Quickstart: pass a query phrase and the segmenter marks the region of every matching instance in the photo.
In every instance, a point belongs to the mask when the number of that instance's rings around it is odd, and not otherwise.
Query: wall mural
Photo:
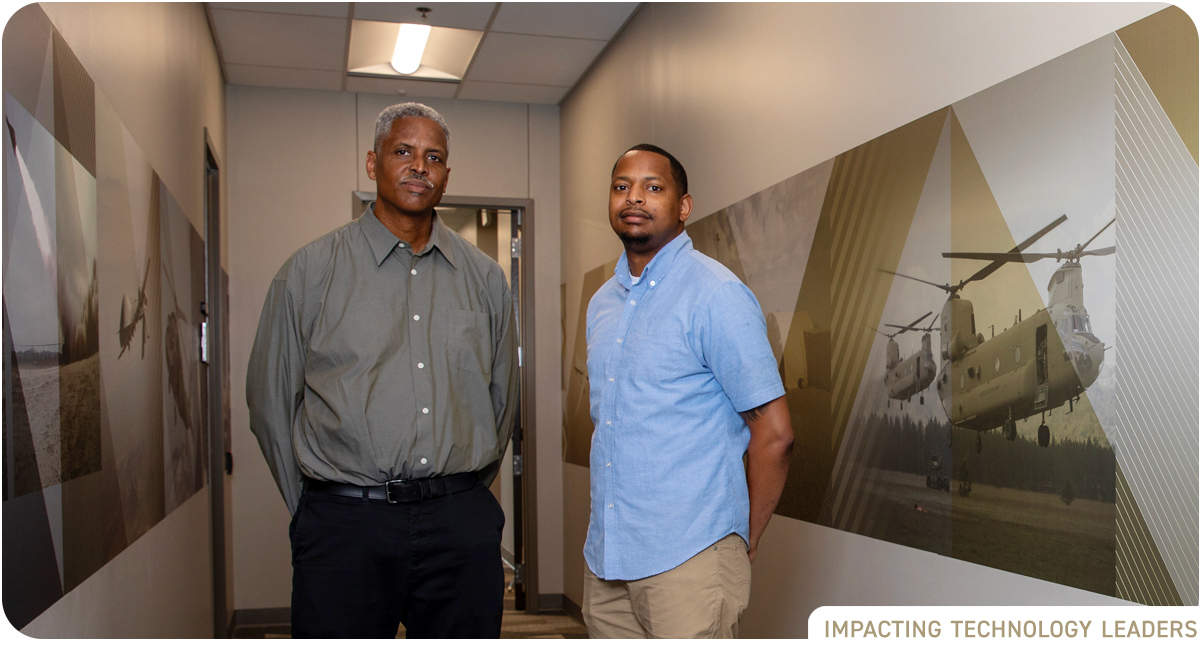
[[[205,288],[204,243],[112,107],[42,11],[34,4],[16,13],[5,30],[3,68],[4,161],[3,250],[4,433],[3,448],[3,607],[14,627],[21,628],[153,527],[206,484],[205,418],[197,326]]]
[[[1173,7],[904,126],[687,226],[696,248],[725,264],[753,290],[762,306],[795,426],[796,448],[778,514],[1086,590],[1148,604],[1197,605],[1198,592],[1197,265],[1197,39],[1190,18]],[[564,456],[585,467],[591,439],[584,336],[587,301],[613,271],[615,260],[584,274],[574,353],[568,359]]]

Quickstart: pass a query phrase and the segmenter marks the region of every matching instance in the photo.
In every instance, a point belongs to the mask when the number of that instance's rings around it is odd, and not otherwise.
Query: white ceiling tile
[[[331,18],[214,9],[212,13],[225,64],[266,65],[341,71],[346,51],[347,20]]]
[[[503,3],[492,26],[491,31],[539,35],[609,40],[638,6],[637,2],[618,3],[563,2]]]
[[[458,99],[556,105],[570,88],[562,87],[474,81],[463,82],[462,89],[458,94]]]
[[[421,22],[435,26],[479,30],[485,29],[496,4],[489,2],[419,3],[388,3],[360,2],[355,5],[355,19],[397,22]],[[425,19],[421,19],[421,14],[416,11],[416,7],[427,7],[431,10]]]
[[[214,9],[249,11],[347,18],[349,11],[349,3],[315,2],[232,2],[228,3],[207,3]]]
[[[467,80],[562,86],[572,86],[604,47],[605,41],[493,33],[487,34],[468,73]]]
[[[406,97],[417,96],[435,98],[452,98],[458,85],[454,83],[441,83],[422,81],[352,76],[348,76],[347,81],[347,91],[378,94],[392,95],[396,97],[396,103],[402,102]],[[398,90],[404,90],[407,94],[401,95]]]
[[[226,68],[230,84],[266,87],[275,87],[340,91],[342,77],[339,72],[294,68],[227,64]]]

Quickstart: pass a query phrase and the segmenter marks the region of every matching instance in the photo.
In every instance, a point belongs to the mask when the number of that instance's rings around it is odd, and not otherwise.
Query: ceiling
[[[229,84],[543,104],[558,104],[637,9],[640,3],[508,3],[223,3],[205,3],[225,78]],[[346,75],[352,19],[394,22],[426,22],[433,26],[477,30],[484,34],[461,82],[453,83],[350,76]],[[416,7],[430,8],[424,21]]]

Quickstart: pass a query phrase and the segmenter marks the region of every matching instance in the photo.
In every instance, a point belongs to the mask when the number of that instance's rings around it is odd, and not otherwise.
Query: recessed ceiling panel
[[[309,2],[233,2],[231,3],[208,3],[212,9],[221,9],[305,15],[347,18],[349,10],[349,3]]]
[[[558,103],[570,88],[566,87],[484,82],[478,81],[468,81],[463,83],[462,88],[458,95],[459,99],[554,105]]]
[[[226,68],[230,84],[255,86],[340,91],[342,76],[339,72],[308,69],[301,69],[233,64],[227,64]]]
[[[534,36],[499,33],[489,33],[483,43],[468,75],[469,80],[561,86],[571,86],[605,46],[606,41]]]
[[[236,11],[213,9],[212,14],[226,64],[247,64],[342,71],[346,46],[346,21],[341,19],[283,14]]]
[[[563,2],[503,3],[490,30],[500,32],[606,40],[611,38],[638,6],[637,2],[618,3]]]
[[[425,23],[435,26],[477,30],[485,30],[496,3],[485,2],[435,3],[360,3],[355,6],[355,19],[397,22]],[[431,8],[425,19],[421,19],[421,13],[416,11],[417,6]]]

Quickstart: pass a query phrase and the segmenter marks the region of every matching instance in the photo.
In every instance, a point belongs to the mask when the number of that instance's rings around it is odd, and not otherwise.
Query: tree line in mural
[[[953,428],[953,444],[950,443],[952,427],[940,419],[917,420],[907,417],[872,414],[866,425],[869,433],[876,433],[886,438],[880,449],[877,468],[923,476],[929,473],[931,456],[944,458],[952,479],[962,480],[962,466],[966,466],[970,482],[1004,488],[1060,495],[1070,482],[1074,497],[1110,504],[1115,501],[1115,458],[1112,448],[1094,438],[1053,443],[1047,448],[1039,447],[1036,439],[1020,433],[1014,441],[1007,441],[999,431],[984,432],[983,437],[983,454],[977,454],[974,449],[976,437],[974,432]]]

